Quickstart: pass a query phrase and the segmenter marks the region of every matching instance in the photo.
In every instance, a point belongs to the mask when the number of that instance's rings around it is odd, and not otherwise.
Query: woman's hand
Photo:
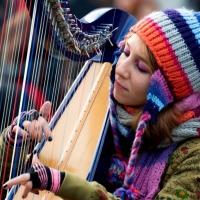
[[[39,190],[47,190],[52,192],[55,193],[59,190],[63,180],[64,180],[65,174],[65,173],[48,167],[43,165],[39,160],[36,154],[35,154],[32,161],[33,165],[28,171],[28,172],[10,180],[3,185],[4,189],[9,189],[13,186],[16,185],[21,184],[25,186],[22,198],[26,198],[27,197],[29,192],[31,192],[35,194],[39,194]]]
[[[4,137],[5,137],[6,143],[12,146],[14,145],[16,134],[17,136],[17,143],[20,144],[25,141],[29,139],[35,140],[39,142],[45,137],[47,140],[51,141],[52,139],[52,134],[50,129],[48,123],[47,119],[50,113],[51,109],[51,103],[47,101],[42,106],[39,112],[35,110],[31,110],[27,112],[22,112],[19,117],[15,118],[15,119]]]
[[[22,127],[14,126],[12,131],[16,133],[18,128],[20,128],[21,134],[25,136],[30,135],[31,140],[32,139],[36,139],[37,141],[41,141],[43,138],[45,136],[47,140],[52,140],[52,134],[48,124],[48,122],[47,120],[51,110],[51,103],[47,101],[47,102],[44,103],[40,109],[39,114],[38,112],[33,110],[36,113],[32,113],[33,115],[34,116],[29,115],[28,117],[25,117],[23,123],[22,121],[23,130]],[[43,137],[43,132],[44,134],[44,136]]]

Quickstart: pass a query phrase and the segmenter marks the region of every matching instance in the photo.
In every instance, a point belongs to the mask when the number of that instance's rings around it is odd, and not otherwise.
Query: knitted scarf
[[[177,147],[180,142],[188,138],[194,137],[198,137],[200,134],[200,94],[194,94],[188,98],[176,104],[181,111],[185,113],[180,120],[182,123],[181,125],[172,131],[173,144],[168,140],[163,141],[156,149],[152,150],[147,150],[142,152],[138,160],[135,170],[134,180],[133,187],[138,190],[140,195],[140,199],[153,199],[155,195],[159,192],[159,184],[163,173],[167,163],[169,157]],[[135,134],[131,127],[131,123],[134,116],[129,113],[124,107],[118,104],[114,98],[113,93],[113,88],[115,68],[115,63],[114,61],[113,69],[111,73],[110,98],[110,120],[112,128],[114,140],[115,153],[112,157],[107,179],[109,183],[114,185],[117,187],[122,187],[126,171],[126,168],[129,158],[124,156],[122,152],[123,145],[120,142],[120,135],[123,135],[128,141],[133,142]],[[193,107],[191,107],[191,101],[192,103]],[[125,198],[122,200],[126,200]]]

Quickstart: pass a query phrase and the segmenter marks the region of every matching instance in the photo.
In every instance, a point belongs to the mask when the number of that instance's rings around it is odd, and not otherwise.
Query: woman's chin
[[[116,91],[114,89],[113,95],[116,101],[121,104],[124,105],[130,106],[138,109],[144,108],[142,107],[144,106],[146,101],[144,101],[133,104],[133,102],[135,102],[132,98],[132,100],[126,96],[125,95],[121,95]]]
[[[127,104],[127,100],[124,96],[120,95],[115,91],[114,91],[113,95],[116,101],[121,104],[126,105]]]

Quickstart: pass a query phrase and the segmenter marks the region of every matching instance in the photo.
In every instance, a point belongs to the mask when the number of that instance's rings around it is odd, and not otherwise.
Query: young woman
[[[89,182],[68,172],[61,172],[43,165],[34,156],[32,168],[27,173],[10,180],[3,185],[6,190],[16,184],[23,183],[25,187],[23,198],[30,192],[36,193],[40,190],[46,189],[65,199],[81,200],[120,199],[124,200],[143,199],[200,199],[200,193],[200,158],[200,89],[200,13],[184,9],[171,9],[163,11],[156,11],[140,20],[130,31],[120,45],[119,51],[116,52],[116,57],[111,74],[110,99],[110,121],[114,138],[115,155],[112,156],[106,179],[109,185],[113,185],[114,192],[109,191],[102,185],[96,182]],[[29,121],[29,128],[33,129],[34,123]],[[47,124],[42,124],[43,130],[47,130]]]

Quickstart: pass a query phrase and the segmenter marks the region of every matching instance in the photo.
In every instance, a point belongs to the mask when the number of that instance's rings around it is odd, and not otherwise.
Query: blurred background
[[[152,11],[156,9],[176,8],[183,7],[184,7],[198,11],[200,10],[200,0],[148,0],[70,0],[67,2],[69,2],[71,9],[76,16],[80,19],[81,18],[91,11],[96,8],[103,7],[116,7],[128,12],[133,15],[138,19],[142,17]]]

